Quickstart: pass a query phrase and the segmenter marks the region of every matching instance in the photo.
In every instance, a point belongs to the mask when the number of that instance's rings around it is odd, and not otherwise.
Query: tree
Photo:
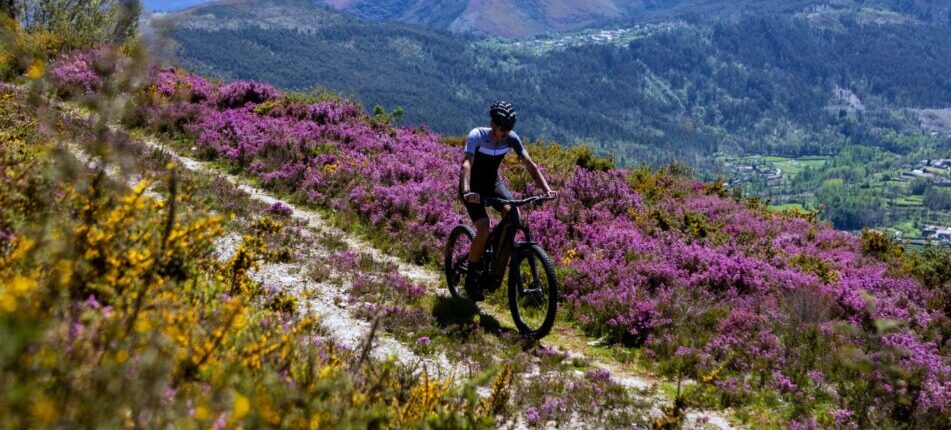
[[[135,36],[142,7],[139,0],[22,0],[15,8],[15,13],[27,31],[46,31],[64,36],[64,50],[106,43],[120,43]],[[14,0],[0,0],[12,4]]]
[[[16,5],[14,0],[0,0],[0,15],[4,14],[9,16],[16,19]]]

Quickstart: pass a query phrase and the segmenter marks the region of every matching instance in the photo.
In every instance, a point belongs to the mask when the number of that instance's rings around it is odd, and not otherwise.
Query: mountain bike
[[[507,214],[491,231],[481,262],[483,271],[479,282],[487,296],[501,286],[507,275],[508,285],[508,302],[515,325],[522,334],[539,340],[549,333],[555,320],[558,297],[558,285],[552,260],[537,242],[533,241],[529,227],[521,222],[518,207],[539,203],[552,199],[543,195],[519,200],[509,200],[493,198],[483,198],[481,204],[498,204],[511,206]],[[465,279],[468,269],[468,254],[475,234],[469,226],[460,224],[453,229],[447,241],[444,266],[448,287],[451,295],[456,299],[470,300],[461,284]],[[523,233],[523,241],[515,240],[519,231]]]

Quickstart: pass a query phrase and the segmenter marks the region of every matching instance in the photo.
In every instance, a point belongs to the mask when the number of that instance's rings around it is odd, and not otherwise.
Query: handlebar
[[[481,197],[481,205],[494,204],[509,205],[513,207],[519,207],[538,202],[553,200],[555,199],[553,197],[541,196],[535,196],[519,200],[513,200],[501,199],[493,197]]]

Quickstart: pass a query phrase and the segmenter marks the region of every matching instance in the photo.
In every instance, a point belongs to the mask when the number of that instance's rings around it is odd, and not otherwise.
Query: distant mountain
[[[894,129],[905,122],[890,119],[889,109],[898,107],[945,108],[951,96],[951,26],[925,25],[909,15],[847,7],[731,19],[634,27],[622,36],[565,36],[565,40],[590,40],[570,47],[557,38],[540,43],[508,43],[452,34],[400,23],[380,23],[355,18],[307,0],[250,0],[207,4],[167,18],[178,26],[171,35],[180,45],[179,57],[186,66],[207,74],[232,79],[260,79],[294,90],[321,86],[355,96],[369,105],[406,106],[408,120],[451,134],[482,120],[484,107],[496,98],[507,98],[523,106],[526,120],[520,127],[530,135],[571,143],[581,140],[618,150],[620,156],[636,154],[632,141],[653,148],[649,156],[666,157],[658,148],[681,154],[721,150],[784,153],[833,152],[845,142],[840,126],[851,136],[877,120]],[[831,105],[838,105],[838,89],[850,89],[869,109],[862,118],[867,124],[842,126],[846,119],[829,115]],[[881,133],[864,133],[864,139],[877,138]],[[870,113],[885,107],[881,115]]]
[[[808,7],[843,6],[884,8],[930,20],[947,20],[949,5],[947,0],[922,0],[918,1],[896,0],[573,0],[569,1],[553,0],[319,0],[335,8],[372,20],[401,22],[424,25],[455,32],[470,32],[495,36],[517,38],[546,33],[573,31],[596,26],[653,22],[671,19],[709,20],[749,13],[762,14],[799,12]]]
[[[142,0],[143,7],[145,11],[165,12],[181,10],[189,7],[214,1],[215,0]]]
[[[945,225],[939,218],[924,216],[922,191],[916,191],[918,200],[897,200],[908,188],[897,179],[911,162],[948,156],[951,150],[951,135],[925,133],[918,125],[918,111],[951,107],[951,26],[917,9],[902,13],[887,7],[822,7],[765,14],[742,14],[725,19],[685,18],[659,23],[511,41],[428,29],[415,24],[364,20],[306,0],[247,0],[209,4],[164,18],[177,26],[172,31],[181,64],[196,72],[225,79],[251,79],[270,82],[286,89],[308,90],[319,87],[355,97],[366,106],[405,107],[404,124],[420,124],[451,137],[487,122],[485,108],[498,98],[513,101],[521,112],[517,130],[523,138],[552,140],[565,144],[588,142],[600,153],[612,153],[620,165],[659,164],[675,158],[693,166],[706,178],[748,167],[763,156],[800,176],[780,190],[782,201],[814,205],[819,198],[838,227],[848,229],[884,224],[907,224],[908,220]],[[760,176],[736,176],[758,187],[777,183],[776,168],[762,165]],[[881,210],[885,201],[894,203],[888,213]]]
[[[921,0],[912,2],[903,0],[576,0],[570,1],[536,0],[305,0],[326,5],[373,21],[389,21],[417,24],[458,33],[471,33],[510,38],[522,38],[539,34],[567,32],[608,25],[626,25],[647,23],[673,19],[704,20],[708,21],[751,13],[759,14],[796,13],[810,8],[837,7],[876,8],[889,10],[924,21],[944,23],[951,23],[951,4],[946,0]],[[142,0],[145,10],[163,12],[177,11],[216,0]]]

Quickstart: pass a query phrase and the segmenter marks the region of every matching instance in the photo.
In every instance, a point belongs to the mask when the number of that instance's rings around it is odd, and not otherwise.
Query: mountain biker
[[[485,300],[479,282],[481,278],[481,260],[489,234],[489,218],[480,198],[489,197],[512,200],[512,195],[506,188],[498,174],[498,169],[507,152],[511,149],[516,153],[530,174],[538,188],[544,191],[547,197],[556,198],[556,193],[552,191],[537,165],[533,162],[517,134],[512,131],[517,119],[516,111],[510,103],[503,101],[498,101],[489,108],[490,127],[477,127],[469,133],[464,151],[465,156],[461,164],[461,175],[459,187],[459,194],[476,229],[476,234],[470,249],[465,284],[466,294],[474,301]],[[512,207],[493,204],[493,206],[504,217]]]

